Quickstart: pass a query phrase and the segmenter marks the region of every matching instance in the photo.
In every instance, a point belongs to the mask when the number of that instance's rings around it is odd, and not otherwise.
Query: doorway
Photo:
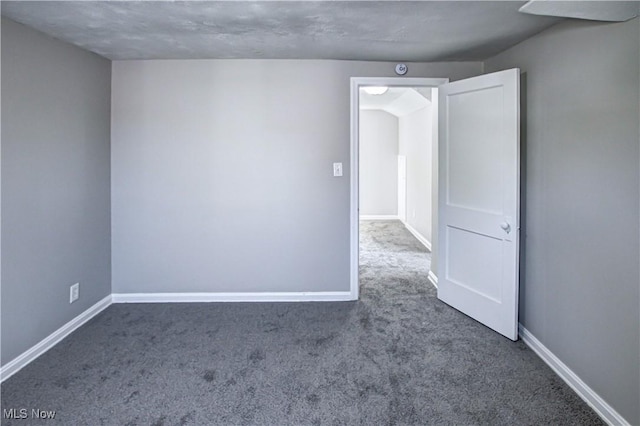
[[[387,220],[394,220],[402,225],[433,253],[436,246],[437,212],[437,139],[438,135],[437,96],[432,95],[439,85],[446,83],[449,79],[407,78],[352,78],[351,87],[352,108],[351,181],[351,295],[358,299],[360,279],[359,273],[360,259],[359,243],[360,239],[360,219]],[[429,120],[431,145],[427,154],[413,152],[414,156],[426,157],[430,163],[427,168],[428,179],[421,179],[429,184],[428,192],[415,186],[414,182],[420,182],[420,174],[426,171],[421,167],[411,167],[412,147],[405,143],[401,150],[398,146],[394,159],[390,149],[383,149],[386,159],[382,159],[379,152],[368,150],[367,158],[361,158],[360,140],[363,121],[362,107],[382,113],[376,121],[378,134],[389,133],[390,126],[383,125],[385,111],[397,117],[415,115],[412,120],[407,119],[403,128],[405,132],[410,131],[410,121],[419,122],[424,119],[419,114],[412,114],[422,108],[421,101],[425,105],[435,103],[425,114],[429,114],[424,120]],[[364,204],[359,192],[370,190],[382,173],[369,167],[367,176],[361,175],[361,166],[364,159],[370,167],[382,161],[394,166],[386,168],[386,174],[391,177],[379,188],[386,188],[373,200],[368,198]],[[433,267],[437,261],[432,253],[431,267],[427,271],[429,279],[435,286]],[[428,199],[423,199],[416,203],[415,192],[421,190]],[[366,88],[372,89],[370,93],[362,99],[361,94]],[[367,228],[377,233],[375,226]],[[413,171],[415,176],[409,176]],[[399,125],[396,132],[400,132]],[[425,227],[425,220],[429,223]]]
[[[432,250],[434,254],[428,275],[430,280],[437,288],[437,298],[512,340],[518,338],[518,292],[520,172],[519,141],[520,114],[519,105],[520,69],[510,69],[468,78],[451,83],[443,79],[351,78],[351,85],[351,231],[351,296],[357,300],[359,291],[359,217],[361,206],[359,194],[359,166],[360,89],[364,86],[438,88],[437,103],[433,110],[437,116],[433,132],[437,141],[431,146],[439,151],[433,161],[433,233]],[[439,257],[442,262],[441,277],[437,278]]]

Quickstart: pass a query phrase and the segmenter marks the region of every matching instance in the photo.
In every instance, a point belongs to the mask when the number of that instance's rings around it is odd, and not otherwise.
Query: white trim
[[[605,421],[610,425],[615,425],[626,426],[631,425],[618,412],[605,401],[566,365],[521,324],[519,324],[519,330],[520,336],[524,343],[530,348],[561,378]]]
[[[421,87],[436,87],[449,82],[449,78],[417,78],[395,77],[350,77],[350,127],[351,131],[350,150],[350,246],[350,300],[357,300],[359,293],[359,197],[358,189],[359,181],[359,113],[360,109],[359,102],[359,90],[361,86]]]
[[[347,301],[354,300],[350,291],[342,292],[261,292],[251,293],[247,292],[235,293],[216,293],[212,292],[190,293],[112,293],[113,303],[191,303],[214,302],[302,302],[325,301]]]
[[[360,214],[359,219],[364,221],[377,220],[400,220],[398,216],[396,215],[361,215]]]
[[[442,78],[402,77],[351,77],[351,83],[356,85],[358,90],[361,86],[380,86],[403,87],[438,87],[441,85],[449,82],[449,78]],[[359,95],[359,90],[355,94]]]
[[[350,84],[350,128],[351,132],[350,141],[350,168],[351,172],[350,177],[350,292],[355,301],[359,298],[359,87],[360,85],[357,79],[351,77]]]
[[[74,331],[111,305],[113,296],[109,295],[104,298],[83,312],[41,341],[5,365],[0,368],[0,383],[4,381],[46,352]]]
[[[406,229],[421,243],[431,252],[432,248],[431,243],[421,234],[407,222],[403,222]]]
[[[428,279],[433,286],[437,289],[438,289],[438,279],[434,272],[431,270],[429,270],[428,275]]]

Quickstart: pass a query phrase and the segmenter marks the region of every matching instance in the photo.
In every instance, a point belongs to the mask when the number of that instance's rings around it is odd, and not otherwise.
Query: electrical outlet
[[[70,287],[70,303],[72,303],[78,299],[79,297],[79,283],[76,283]]]

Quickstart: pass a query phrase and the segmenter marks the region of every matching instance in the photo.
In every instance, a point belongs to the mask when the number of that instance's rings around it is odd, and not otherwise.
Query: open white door
[[[440,129],[439,156],[439,251],[438,298],[512,340],[518,340],[518,286],[519,228],[519,177],[520,163],[519,140],[519,69],[510,69],[439,86],[439,125]]]

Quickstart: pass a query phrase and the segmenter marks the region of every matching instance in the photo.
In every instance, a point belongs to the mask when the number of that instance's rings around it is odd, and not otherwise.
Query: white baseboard
[[[519,334],[524,343],[529,347],[561,378],[606,422],[610,425],[615,425],[626,426],[631,425],[618,412],[605,401],[592,389],[585,383],[566,365],[558,358],[521,324],[519,324]]]
[[[432,249],[431,242],[429,241],[421,234],[414,228],[406,222],[403,222],[404,225],[409,232],[431,252]]]
[[[67,323],[31,348],[26,351],[10,362],[0,368],[0,382],[3,382],[50,349],[74,331],[111,305],[112,301],[111,294],[98,302]]]
[[[396,215],[360,215],[359,218],[361,220],[399,220],[399,217]]]
[[[112,294],[113,303],[191,303],[214,302],[303,302],[326,301],[348,301],[355,300],[350,291],[343,292],[271,292],[243,293],[116,293]]]
[[[438,287],[438,278],[432,270],[429,270],[428,275],[428,279],[431,283],[437,290]]]

